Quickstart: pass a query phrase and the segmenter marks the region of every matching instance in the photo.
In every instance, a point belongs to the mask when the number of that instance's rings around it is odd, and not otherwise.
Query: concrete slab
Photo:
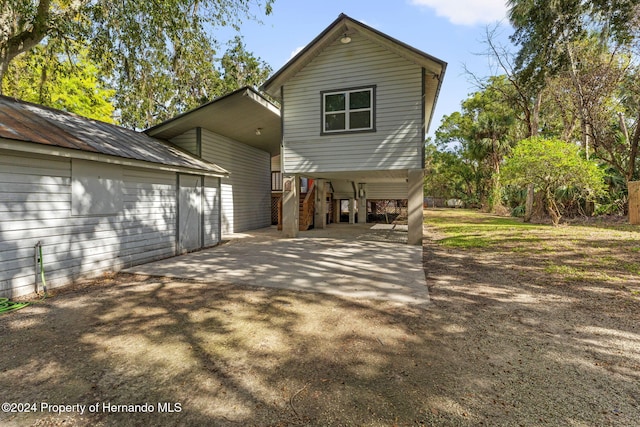
[[[407,234],[406,227],[373,227],[369,224],[333,224],[323,230],[312,230],[300,233],[298,238],[286,239],[273,227],[230,236],[227,242],[213,248],[129,268],[124,271],[130,273],[206,281],[324,293],[358,299],[380,299],[412,304],[424,304],[430,302],[422,262],[422,246],[406,245]]]

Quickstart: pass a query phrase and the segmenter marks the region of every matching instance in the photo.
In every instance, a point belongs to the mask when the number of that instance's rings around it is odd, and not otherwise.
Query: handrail
[[[309,188],[303,201],[303,203],[307,203],[315,189],[316,183],[317,182],[313,181],[311,187]]]

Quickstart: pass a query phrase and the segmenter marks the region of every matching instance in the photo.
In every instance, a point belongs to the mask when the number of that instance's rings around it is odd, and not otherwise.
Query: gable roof
[[[263,90],[275,99],[280,99],[280,90],[282,86],[321,53],[326,47],[345,35],[351,35],[357,33],[386,49],[410,61],[423,68],[428,79],[437,79],[437,84],[427,84],[424,89],[425,103],[425,113],[427,120],[427,129],[431,120],[447,66],[447,63],[437,58],[385,34],[344,14],[340,14],[338,18],[313,40],[308,45],[268,79],[262,86]]]
[[[0,148],[57,155],[67,157],[88,158],[116,163],[135,162],[139,165],[145,163],[160,166],[164,169],[216,176],[225,176],[229,173],[224,169],[210,162],[206,162],[178,149],[165,141],[153,138],[143,133],[31,103],[0,95]]]
[[[200,127],[270,153],[272,156],[280,153],[281,131],[280,109],[251,87],[245,86],[235,91],[215,99],[194,109],[184,113],[148,129],[145,131],[148,135],[168,139],[175,137],[191,129]]]

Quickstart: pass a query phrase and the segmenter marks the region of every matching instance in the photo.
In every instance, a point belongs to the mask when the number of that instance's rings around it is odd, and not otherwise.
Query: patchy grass
[[[531,230],[545,226],[538,226],[524,223],[515,219],[487,215],[483,216],[468,216],[469,211],[458,210],[452,211],[451,216],[441,217],[436,215],[428,216],[428,223],[434,225],[448,237],[442,239],[441,243],[446,246],[460,248],[484,248],[494,246],[500,242],[512,242],[514,251],[520,251],[518,243],[538,243],[539,239],[535,236],[530,234]]]
[[[422,263],[432,303],[418,306],[308,292],[212,282],[196,282],[121,274],[61,290],[42,302],[0,318],[3,354],[0,369],[3,375],[2,402],[98,405],[98,409],[83,413],[72,411],[1,412],[1,426],[193,426],[431,426],[454,427],[499,426],[638,426],[640,413],[640,290],[638,286],[638,231],[588,227],[554,227],[531,225],[469,211],[428,211]],[[102,403],[117,405],[150,403],[154,412],[104,411]],[[160,411],[168,405],[179,404],[179,412]]]
[[[624,224],[596,221],[583,224],[576,223],[554,227],[550,225],[524,223],[519,219],[502,217],[469,210],[427,210],[426,215],[426,224],[440,236],[439,243],[445,247],[475,251],[489,252],[507,257],[515,256],[516,263],[522,266],[539,270],[541,280],[559,281],[567,283],[598,282],[616,284],[629,282],[634,290],[631,294],[636,295],[637,285],[640,280],[640,262],[638,258],[640,235],[640,227]]]

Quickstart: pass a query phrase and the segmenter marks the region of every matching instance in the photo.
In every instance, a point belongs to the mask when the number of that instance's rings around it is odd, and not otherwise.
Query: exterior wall
[[[402,182],[400,183],[368,183],[366,187],[366,198],[373,200],[381,200],[408,199],[408,187],[406,182]]]
[[[208,177],[204,177],[204,190],[203,194],[204,198],[203,202],[204,206],[204,247],[213,246],[219,244],[222,239],[221,232],[221,223],[220,218],[221,208],[220,185],[220,178]]]
[[[342,171],[415,169],[422,167],[422,68],[358,35],[353,35],[351,43],[345,45],[337,41],[330,45],[295,76],[284,85],[284,142],[283,153],[284,173],[304,173]],[[376,132],[370,132],[321,135],[321,91],[343,89],[376,85],[375,116]]]
[[[197,132],[195,128],[188,131],[181,135],[175,137],[171,139],[171,142],[180,148],[194,155],[198,156],[200,155],[197,140]]]
[[[273,172],[277,171],[281,171],[281,157],[280,155],[276,155],[271,158],[271,171]]]
[[[201,142],[202,158],[215,163],[230,172],[230,178],[221,178],[221,232],[225,234],[267,227],[271,225],[271,181],[270,177],[271,161],[269,153],[260,150],[206,130],[201,129]],[[198,146],[190,140],[196,140],[196,131],[192,130],[171,140],[183,148]]]
[[[174,255],[176,242],[176,173],[122,167],[122,210],[112,215],[72,215],[72,165],[73,160],[46,156],[22,154],[0,150],[0,295],[13,296],[34,292],[34,246],[38,241],[42,241],[45,276],[49,287],[62,286],[80,277],[94,276],[106,271],[116,271],[122,268]],[[100,163],[95,163],[96,174],[100,174]]]
[[[229,178],[221,178],[222,215],[221,222],[223,233],[239,232],[271,226],[271,198],[270,157],[269,153],[263,151],[221,136],[206,130],[202,130],[202,158],[213,162],[230,172]]]

